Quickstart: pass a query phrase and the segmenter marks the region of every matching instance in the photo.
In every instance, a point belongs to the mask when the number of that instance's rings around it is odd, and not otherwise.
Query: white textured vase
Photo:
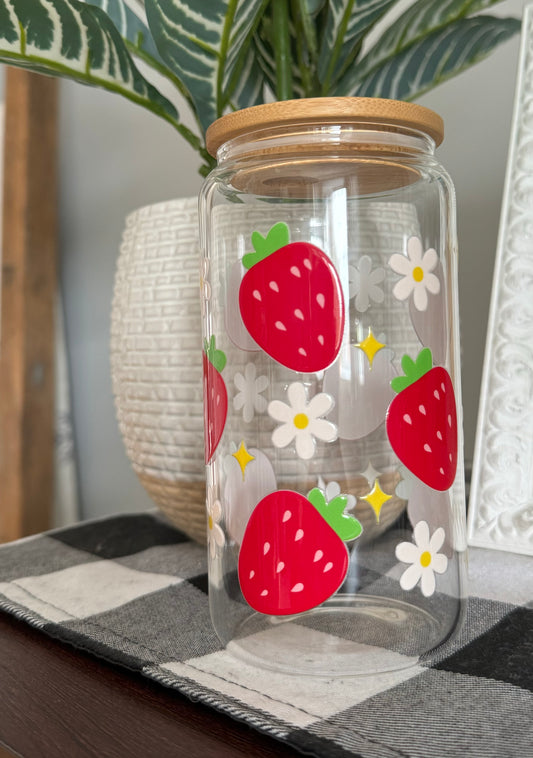
[[[141,208],[127,216],[116,272],[111,321],[111,362],[113,389],[119,426],[127,454],[138,477],[153,501],[184,531],[198,541],[205,541],[205,479],[203,436],[201,329],[197,197],[174,200]]]

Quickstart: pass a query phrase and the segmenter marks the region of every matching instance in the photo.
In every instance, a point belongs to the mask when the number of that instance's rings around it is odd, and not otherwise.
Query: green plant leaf
[[[242,68],[236,72],[235,80],[236,84],[229,87],[232,93],[230,103],[232,108],[239,109],[253,106],[264,102],[264,75],[254,46],[250,44],[246,57],[242,61]]]
[[[0,61],[40,73],[74,79],[85,84],[100,87],[120,94],[132,101],[147,108],[168,121],[178,128],[178,114],[173,104],[162,95],[138,71],[119,33],[107,14],[98,7],[74,0],[0,0]]]
[[[90,4],[100,8],[106,13],[113,22],[123,39],[131,43],[132,47],[143,53],[159,63],[164,63],[160,57],[149,28],[146,22],[143,5],[136,0],[85,0]]]
[[[184,85],[194,106],[199,123],[204,131],[215,120],[222,115],[233,94],[231,90],[236,84],[234,73],[242,69],[254,31],[260,20],[266,0],[146,0],[145,4],[148,22],[161,57],[170,69]]]
[[[430,33],[441,30],[454,21],[474,14],[501,1],[502,0],[417,0],[389,26],[376,43],[359,63],[357,75],[360,77],[365,76],[374,68],[382,64],[387,60],[397,55],[410,45],[421,40]]]
[[[482,15],[471,18],[462,18],[417,40],[364,73],[364,61],[361,61],[357,71],[350,72],[339,84],[335,94],[349,94],[359,96],[390,98],[411,101],[441,83],[457,75],[484,58],[498,45],[506,41],[520,30],[520,21],[513,18],[498,18]]]
[[[323,95],[329,95],[333,84],[356,58],[361,44],[365,36],[377,21],[382,17],[397,0],[328,0],[326,23],[321,41],[318,64],[318,75],[323,87]]]
[[[271,8],[268,4],[254,36],[252,44],[265,81],[273,95],[276,91],[277,81],[276,63],[274,48],[275,41],[274,36],[271,13]],[[302,82],[302,78],[300,69],[298,65],[298,55],[297,44],[294,38],[297,30],[291,27],[291,37],[293,42],[292,63],[292,83],[294,96],[299,98],[305,96],[305,92]]]

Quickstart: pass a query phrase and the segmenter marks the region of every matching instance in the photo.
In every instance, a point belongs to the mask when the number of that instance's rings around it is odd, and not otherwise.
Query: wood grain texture
[[[6,71],[6,111],[4,154],[4,180],[1,301],[0,404],[0,543],[50,528],[53,493],[54,375],[54,310],[56,287],[57,197],[57,81],[9,67]]]
[[[381,123],[415,129],[424,132],[434,140],[437,146],[441,144],[444,136],[444,127],[442,118],[432,110],[414,103],[379,98],[351,97],[321,97],[279,101],[254,106],[226,114],[214,122],[208,129],[206,135],[206,146],[210,154],[215,158],[219,148],[227,141],[260,129],[262,138],[266,137],[268,130],[283,126],[337,124],[352,124]]]
[[[193,703],[178,693],[158,685],[141,676],[108,664],[56,641],[0,611],[0,679],[2,690],[0,701],[0,742],[25,758],[126,758],[146,758],[153,755],[159,758],[234,758],[256,756],[260,758],[294,758],[296,751],[200,704]]]

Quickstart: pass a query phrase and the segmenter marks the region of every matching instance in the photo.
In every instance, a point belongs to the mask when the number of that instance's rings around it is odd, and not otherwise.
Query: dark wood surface
[[[2,347],[0,355],[0,543],[49,529],[53,495],[54,377],[54,315],[57,273],[56,261],[57,229],[57,80],[13,68],[6,67],[3,187],[2,256],[0,340]]]
[[[244,756],[293,758],[299,754],[284,745],[202,705],[190,701],[176,692],[158,685],[139,675],[109,664],[54,640],[0,610],[0,744],[25,758],[174,758],[181,755],[190,758],[230,758]]]

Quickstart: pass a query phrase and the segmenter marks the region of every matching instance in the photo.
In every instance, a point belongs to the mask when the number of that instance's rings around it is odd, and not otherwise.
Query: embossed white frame
[[[468,544],[533,555],[533,4],[526,6],[524,12],[514,109],[492,291],[483,373],[468,518]]]

